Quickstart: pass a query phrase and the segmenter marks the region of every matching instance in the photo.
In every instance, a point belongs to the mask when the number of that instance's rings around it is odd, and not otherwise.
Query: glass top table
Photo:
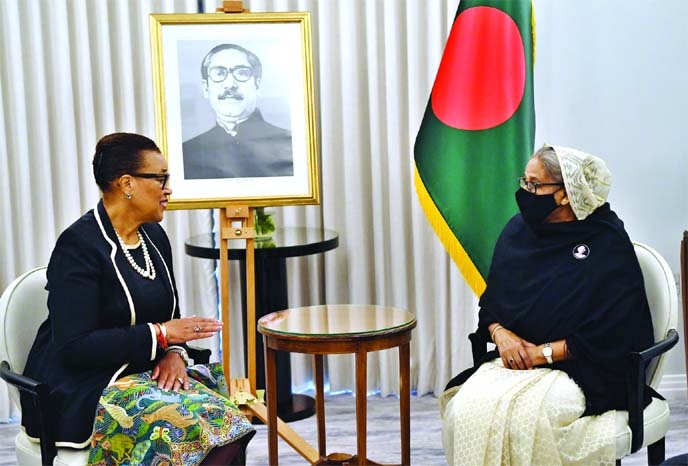
[[[411,332],[416,326],[416,320],[413,314],[402,309],[391,307],[372,305],[340,304],[302,307],[276,311],[260,318],[257,326],[264,339],[267,394],[267,411],[269,464],[278,465],[277,435],[278,429],[276,404],[279,379],[276,370],[276,354],[281,351],[312,354],[314,365],[316,415],[318,431],[318,448],[317,453],[311,446],[303,447],[304,443],[292,438],[288,443],[313,465],[342,464],[374,464],[367,457],[366,425],[367,421],[367,353],[397,347],[399,352],[399,369],[401,464],[410,464],[410,348]],[[341,453],[327,454],[325,434],[324,385],[324,355],[354,353],[356,366],[356,416],[357,450],[356,455]]]
[[[326,305],[303,307],[274,312],[260,319],[258,323],[259,331],[264,334],[280,334],[282,338],[313,339],[324,337],[328,342],[339,337],[356,340],[371,336],[378,337],[387,333],[394,333],[409,327],[414,328],[416,321],[412,313],[399,308],[371,305],[361,305],[347,304],[345,305]]]

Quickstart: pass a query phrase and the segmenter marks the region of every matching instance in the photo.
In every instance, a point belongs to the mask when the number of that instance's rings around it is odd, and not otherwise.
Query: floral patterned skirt
[[[213,448],[232,443],[248,435],[253,435],[254,429],[251,424],[228,398],[227,386],[220,363],[188,367],[189,389],[175,392],[157,388],[157,381],[152,380],[150,372],[131,375],[122,378],[104,389],[97,407],[88,465],[177,465],[181,466],[198,465]]]

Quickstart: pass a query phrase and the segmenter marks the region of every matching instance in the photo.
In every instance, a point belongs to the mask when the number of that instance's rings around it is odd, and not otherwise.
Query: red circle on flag
[[[525,55],[523,41],[517,25],[509,15],[499,9],[491,7],[474,7],[464,10],[454,21],[440,65],[431,96],[432,110],[439,120],[451,127],[467,130],[483,130],[502,124],[515,113],[524,95],[526,75]]]

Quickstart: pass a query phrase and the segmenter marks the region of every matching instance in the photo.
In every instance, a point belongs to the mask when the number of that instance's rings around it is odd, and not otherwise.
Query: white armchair
[[[31,394],[45,417],[41,421],[42,428],[40,444],[31,441],[24,431],[20,431],[14,440],[18,465],[56,465],[63,466],[86,465],[88,451],[69,448],[56,448],[53,434],[48,417],[50,412],[49,389],[47,385],[31,379],[22,375],[28,354],[36,335],[38,328],[48,315],[46,281],[46,267],[39,267],[25,273],[12,282],[0,297],[0,355],[0,377],[8,382],[10,397],[19,407],[19,389]]]
[[[639,353],[630,353],[628,360],[627,385],[630,408],[628,412],[617,411],[617,464],[620,464],[620,459],[644,447],[648,448],[648,465],[660,464],[665,459],[665,436],[669,428],[669,407],[666,401],[654,398],[650,404],[643,410],[643,384],[648,383],[653,389],[657,390],[664,372],[665,355],[677,342],[678,296],[673,273],[664,258],[654,249],[641,243],[634,242],[635,249],[643,274],[646,292],[652,316],[654,331],[655,345]]]

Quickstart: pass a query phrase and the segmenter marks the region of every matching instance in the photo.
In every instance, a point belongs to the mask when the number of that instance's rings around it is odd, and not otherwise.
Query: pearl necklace
[[[115,231],[117,237],[124,254],[127,260],[134,270],[135,270],[143,277],[152,280],[156,279],[156,272],[148,251],[146,243],[141,233],[137,229],[137,235],[141,244],[144,257],[144,261],[146,268],[145,270],[137,264],[119,234]]]

